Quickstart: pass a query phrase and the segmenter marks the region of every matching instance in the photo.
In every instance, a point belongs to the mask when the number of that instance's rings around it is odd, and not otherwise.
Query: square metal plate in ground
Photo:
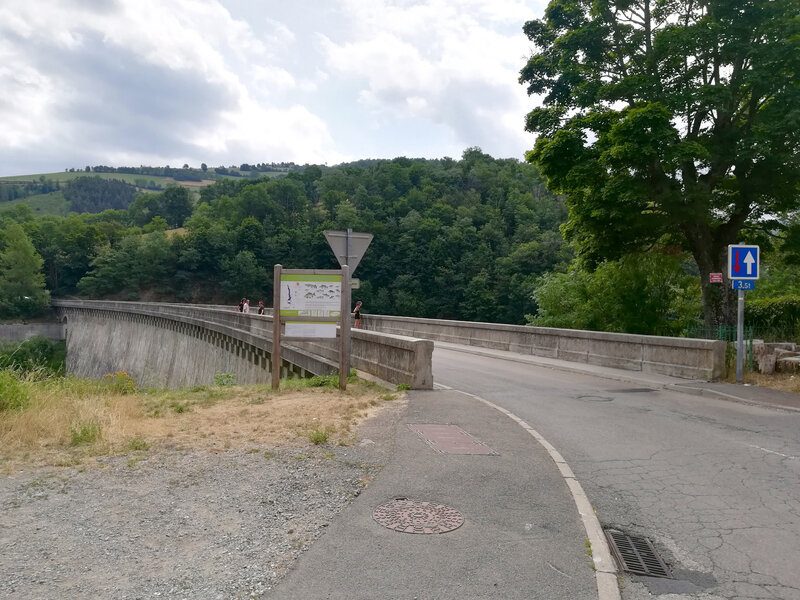
[[[497,455],[498,453],[482,442],[478,440],[456,425],[432,424],[408,424],[409,429],[414,432],[430,446],[435,451],[444,454],[483,455]]]
[[[622,570],[631,573],[650,577],[667,578],[672,578],[673,576],[670,570],[658,555],[649,539],[642,537],[630,536],[620,531],[608,529],[605,533],[612,551]]]

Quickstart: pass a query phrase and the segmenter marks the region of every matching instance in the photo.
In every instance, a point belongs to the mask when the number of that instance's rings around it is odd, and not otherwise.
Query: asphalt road
[[[479,396],[506,409],[528,422],[564,456],[583,486],[603,526],[650,539],[676,576],[674,580],[622,575],[622,600],[639,600],[656,597],[666,600],[746,600],[766,598],[800,600],[800,413],[666,391],[575,373],[570,373],[436,347],[434,354],[434,380],[439,384]]]

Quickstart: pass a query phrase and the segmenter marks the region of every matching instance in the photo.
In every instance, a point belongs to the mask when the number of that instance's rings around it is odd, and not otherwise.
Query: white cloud
[[[347,0],[344,4],[354,24],[352,35],[342,41],[321,35],[320,43],[330,68],[341,75],[363,83],[359,98],[364,107],[378,115],[399,115],[409,118],[427,119],[450,128],[464,146],[479,145],[490,152],[513,147],[519,155],[530,141],[522,129],[522,117],[528,107],[524,90],[516,81],[527,50],[527,42],[521,32],[522,23],[533,16],[523,3],[510,1],[500,3],[481,0],[408,2],[381,0],[364,5],[356,0]],[[492,27],[497,22],[517,22],[518,35],[511,36]],[[508,117],[511,113],[518,117],[516,121]]]
[[[97,3],[38,0],[34,3],[13,0],[0,8],[0,83],[7,100],[0,104],[6,150],[0,150],[0,160],[12,149],[34,156],[62,154],[65,162],[57,168],[73,166],[76,154],[95,164],[136,157],[150,164],[167,159],[177,163],[220,153],[223,148],[234,148],[252,160],[288,160],[319,157],[333,145],[324,122],[295,102],[269,104],[268,100],[299,88],[312,89],[308,81],[299,82],[275,60],[295,40],[291,31],[281,23],[268,22],[270,33],[259,39],[247,23],[234,19],[221,3],[186,0],[131,0]]]
[[[230,164],[271,161],[328,162],[369,157],[458,155],[464,147],[477,145],[495,156],[518,156],[533,143],[521,124],[532,103],[516,80],[530,50],[521,27],[544,3],[540,0],[319,0],[306,6],[282,5],[270,8],[245,0],[5,0],[0,5],[0,110],[3,143],[0,147],[0,175],[51,171],[88,164]]]

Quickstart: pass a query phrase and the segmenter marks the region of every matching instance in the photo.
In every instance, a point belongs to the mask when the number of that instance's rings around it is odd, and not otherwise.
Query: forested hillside
[[[2,213],[21,223],[43,260],[47,286],[54,296],[78,295],[91,298],[152,299],[191,302],[236,302],[241,296],[271,301],[273,264],[280,263],[288,268],[335,268],[339,267],[324,238],[324,229],[346,229],[374,233],[374,240],[355,274],[362,282],[356,296],[364,302],[366,312],[519,323],[536,308],[531,295],[538,276],[556,269],[564,270],[572,257],[557,230],[566,217],[562,202],[547,192],[535,167],[512,159],[497,160],[476,149],[467,149],[460,160],[398,159],[352,163],[331,168],[312,166],[278,179],[225,179],[203,189],[194,207],[182,187],[140,195],[124,210],[107,210],[98,214],[35,217],[21,205]]]

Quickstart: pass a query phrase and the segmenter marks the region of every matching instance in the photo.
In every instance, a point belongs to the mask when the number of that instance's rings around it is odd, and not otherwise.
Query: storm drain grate
[[[606,530],[605,533],[611,547],[612,552],[624,571],[643,576],[666,578],[673,578],[672,573],[656,552],[652,544],[647,538],[630,536],[615,530]]]

